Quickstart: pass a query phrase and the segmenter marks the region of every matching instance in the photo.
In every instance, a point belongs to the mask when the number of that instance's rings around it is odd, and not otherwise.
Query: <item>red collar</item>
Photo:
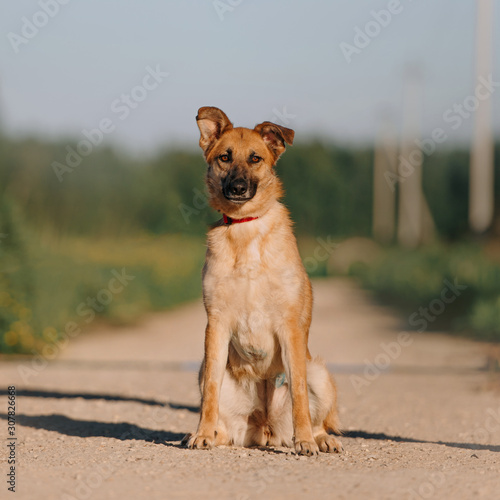
[[[224,224],[231,225],[231,224],[240,223],[251,221],[256,219],[259,217],[249,217],[238,219],[234,219],[230,217],[225,214],[223,214],[223,216]]]

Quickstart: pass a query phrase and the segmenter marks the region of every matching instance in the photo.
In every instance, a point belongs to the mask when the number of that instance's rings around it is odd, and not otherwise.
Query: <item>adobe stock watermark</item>
[[[281,111],[276,108],[272,108],[273,116],[271,120],[275,124],[286,126],[290,125],[291,121],[295,119],[298,116],[287,112],[287,107],[283,106]]]
[[[400,356],[404,348],[410,346],[415,341],[409,332],[400,332],[397,337],[398,340],[380,344],[381,352],[375,356],[373,362],[367,359],[364,360],[363,376],[355,375],[350,375],[350,382],[358,396],[362,394],[363,389],[370,386],[372,382],[376,380],[384,371],[388,370],[392,362]]]
[[[220,21],[223,21],[226,13],[234,11],[235,7],[239,6],[244,0],[213,0],[212,4],[218,16]]]
[[[40,8],[29,18],[25,16],[21,18],[21,23],[20,34],[14,32],[10,32],[7,34],[7,38],[15,54],[20,53],[20,47],[28,44],[31,40],[37,36],[41,29],[42,29],[48,24],[50,20],[57,16],[60,11],[61,7],[68,4],[71,0],[39,0],[38,4]]]
[[[318,268],[320,263],[327,261],[337,248],[338,248],[339,244],[331,240],[329,235],[326,239],[319,237],[316,238],[317,245],[313,251],[313,255],[304,258],[303,263],[308,273],[315,272]]]
[[[446,481],[446,476],[441,472],[433,472],[428,476],[428,480],[423,482],[419,485],[417,489],[413,488],[408,489],[409,497],[411,499],[427,499],[431,498],[435,495],[437,491],[445,485]]]
[[[422,332],[428,328],[429,323],[433,323],[445,310],[447,305],[452,303],[468,288],[467,285],[459,284],[456,277],[453,283],[446,279],[442,280],[445,286],[442,290],[439,298],[433,299],[428,305],[428,307],[421,307],[409,317],[409,324],[414,327],[419,327],[417,331]]]
[[[256,478],[251,480],[250,484],[248,486],[249,493],[241,493],[237,496],[237,500],[250,500],[253,498],[257,498],[263,495],[266,491],[267,487],[277,483],[282,474],[277,466],[274,467],[268,466],[263,468],[259,468],[256,474]]]
[[[45,345],[40,352],[32,351],[33,356],[29,363],[20,364],[17,369],[24,383],[29,383],[31,378],[37,375],[46,368],[50,360],[56,358],[61,351],[68,343],[70,339],[78,336],[82,331],[82,326],[90,323],[96,318],[96,313],[101,312],[113,301],[115,296],[123,291],[136,277],[128,274],[124,267],[120,272],[115,269],[111,271],[112,277],[108,282],[107,286],[99,290],[95,297],[87,297],[86,301],[79,304],[76,309],[76,314],[83,319],[79,324],[74,321],[68,321],[65,325],[64,330],[58,338],[57,334],[54,330],[54,337],[53,342]]]
[[[180,203],[178,206],[179,211],[180,211],[185,223],[190,224],[192,216],[197,216],[204,210],[208,208],[209,204],[209,195],[205,192],[200,191],[197,187],[192,189],[193,195],[192,204],[188,205],[184,203]]]
[[[141,78],[141,83],[135,86],[127,93],[123,93],[117,98],[110,103],[110,110],[113,114],[113,117],[103,117],[95,128],[89,130],[85,129],[82,130],[83,139],[78,142],[75,148],[71,146],[66,146],[66,152],[65,163],[61,163],[56,161],[52,162],[52,168],[59,181],[62,182],[64,174],[72,172],[80,165],[84,158],[90,155],[96,147],[100,145],[104,139],[105,135],[112,133],[116,130],[116,118],[121,121],[126,120],[130,115],[149,95],[153,91],[159,87],[169,75],[169,73],[162,71],[158,63],[155,68],[147,65],[145,75]]]
[[[421,140],[417,139],[414,140],[415,147],[408,153],[407,157],[400,155],[398,159],[398,173],[387,170],[384,174],[385,179],[393,192],[395,191],[395,184],[405,182],[414,172],[416,167],[422,164],[423,155],[431,156],[436,150],[438,145],[442,144],[448,140],[450,129],[454,131],[460,128],[464,122],[470,119],[480,106],[481,102],[490,99],[498,87],[500,87],[500,82],[494,81],[491,73],[486,77],[480,76],[478,80],[473,94],[466,96],[462,102],[455,103],[443,112],[442,119],[446,126],[434,128],[428,137]]]
[[[77,475],[75,485],[70,491],[70,493],[63,492],[60,496],[61,500],[88,500],[92,495],[103,483],[108,478],[117,471],[118,467],[113,464],[116,463],[121,463],[123,459],[119,454],[116,454],[116,458],[100,464],[92,468],[92,471],[88,472],[84,477],[80,474]]]
[[[396,341],[381,344],[381,352],[374,358],[373,362],[367,359],[364,360],[363,376],[355,375],[350,375],[350,381],[357,395],[361,395],[363,389],[370,386],[383,372],[388,370],[390,366],[401,354],[404,348],[409,346],[414,342],[414,338],[409,332],[400,332]],[[445,310],[447,305],[453,303],[468,287],[457,282],[457,278],[455,278],[453,283],[446,279],[443,280],[444,286],[439,297],[432,300],[427,307],[421,307],[409,316],[409,324],[414,327],[420,327],[417,332],[423,332],[428,328],[429,324],[435,321]]]
[[[487,415],[484,422],[482,426],[475,429],[472,434],[472,438],[474,443],[471,447],[473,449],[475,448],[480,449],[482,445],[486,444],[490,442],[493,434],[500,433],[500,406],[496,411],[490,407],[486,411]],[[475,443],[477,446],[474,446]]]
[[[394,18],[403,12],[404,6],[400,0],[389,0],[385,9],[377,11],[373,10],[370,12],[371,18],[363,27],[357,26],[354,27],[354,35],[352,43],[340,42],[339,46],[346,61],[350,64],[354,56],[359,54],[371,44],[373,40],[380,35],[383,30],[389,26]],[[411,3],[414,0],[406,0]]]

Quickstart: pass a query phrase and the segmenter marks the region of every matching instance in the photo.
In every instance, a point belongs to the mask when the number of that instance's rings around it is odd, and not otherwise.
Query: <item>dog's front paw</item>
[[[295,450],[298,455],[313,456],[319,454],[319,450],[318,445],[313,441],[309,441],[304,440],[300,441],[295,441],[294,446],[295,446]]]
[[[343,451],[343,447],[340,441],[333,436],[326,433],[321,434],[315,438],[317,444],[318,444],[319,448],[322,452],[331,453],[340,453]]]
[[[186,435],[182,441],[182,444],[186,445],[189,449],[210,449],[214,446],[215,440],[215,433],[213,436],[196,433]]]

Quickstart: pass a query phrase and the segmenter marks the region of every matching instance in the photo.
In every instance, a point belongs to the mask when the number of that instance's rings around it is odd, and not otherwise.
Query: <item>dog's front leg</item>
[[[307,335],[298,325],[292,324],[285,331],[281,342],[282,346],[283,361],[291,392],[292,406],[292,415],[294,434],[293,438],[295,449],[298,454],[311,456],[319,453],[319,449],[313,436],[309,405],[307,378],[307,370],[306,366],[307,360],[306,354],[307,350]]]
[[[201,415],[197,432],[191,436],[188,442],[188,447],[200,449],[205,448],[210,448],[214,445],[219,414],[219,407],[220,391],[227,363],[229,338],[225,328],[218,321],[209,319],[205,335],[205,354],[201,377],[201,390],[202,394]]]

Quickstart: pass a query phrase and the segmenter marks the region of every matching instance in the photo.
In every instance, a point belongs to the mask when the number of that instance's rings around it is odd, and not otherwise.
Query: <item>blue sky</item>
[[[171,144],[197,145],[198,133],[194,119],[199,106],[210,105],[221,107],[235,124],[250,126],[265,120],[281,121],[275,112],[289,114],[288,125],[296,130],[298,140],[314,135],[347,143],[372,141],[378,129],[380,113],[390,110],[397,127],[401,120],[403,77],[407,64],[420,64],[423,84],[422,131],[424,136],[443,124],[443,112],[472,93],[475,85],[474,66],[475,0],[337,0],[329,1],[267,0],[174,1],[156,0],[68,0],[28,42],[20,44],[16,54],[8,33],[22,34],[23,16],[32,22],[44,1],[49,4],[58,0],[4,2],[0,24],[0,117],[4,130],[11,135],[33,134],[44,137],[82,137],[82,129],[94,129],[103,118],[110,118],[115,126],[105,140],[136,152],[151,152]],[[148,66],[170,73],[121,121],[110,105],[143,81]],[[367,23],[375,20],[372,14],[399,4],[398,11],[348,64],[339,45],[343,42],[353,44],[356,26],[363,31]],[[450,135],[450,143],[469,140],[474,119],[470,119]],[[492,95],[496,133],[500,135],[500,88]],[[500,27],[500,8],[497,4],[494,19],[496,28]],[[494,80],[500,81],[499,64],[494,69]],[[495,33],[495,45],[500,48],[500,35]]]

